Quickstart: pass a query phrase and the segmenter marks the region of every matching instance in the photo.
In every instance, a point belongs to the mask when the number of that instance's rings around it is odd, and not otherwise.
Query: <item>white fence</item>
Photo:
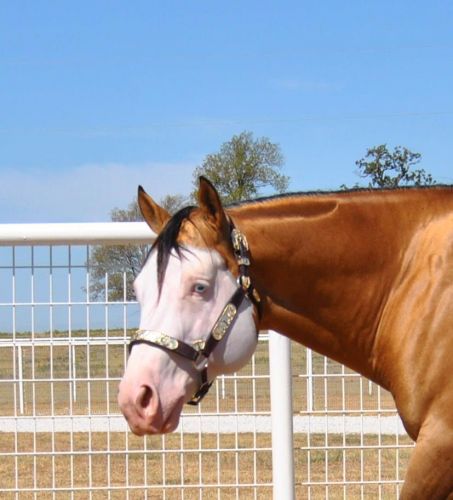
[[[264,335],[250,364],[237,375],[219,378],[200,408],[186,407],[178,430],[169,436],[138,438],[130,433],[116,405],[116,389],[127,358],[126,343],[131,330],[137,327],[139,311],[136,302],[125,300],[109,301],[109,276],[105,280],[105,292],[93,299],[90,266],[91,245],[149,241],[149,229],[142,223],[35,225],[0,225],[0,303],[0,493],[2,498],[267,498],[290,498],[295,491],[295,498],[397,498],[412,443],[405,435],[389,395],[353,372],[310,351],[275,334]]]

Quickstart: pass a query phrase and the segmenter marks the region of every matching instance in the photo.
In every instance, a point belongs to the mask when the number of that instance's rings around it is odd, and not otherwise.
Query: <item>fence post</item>
[[[76,352],[75,345],[73,342],[71,347],[72,363],[72,376],[71,374],[73,381],[73,401],[76,402],[77,400],[77,384],[76,380],[77,376],[76,371]]]
[[[269,330],[269,356],[272,426],[272,454],[273,476],[273,500],[294,500],[295,496],[294,477],[293,430],[292,389],[291,364],[291,340],[277,333]]]
[[[19,400],[19,408],[20,414],[24,414],[24,385],[23,378],[24,380],[23,370],[22,347],[19,343],[17,346],[18,372],[18,378]]]
[[[307,382],[307,410],[310,414],[313,410],[313,354],[311,349],[307,348],[306,351],[306,360]]]

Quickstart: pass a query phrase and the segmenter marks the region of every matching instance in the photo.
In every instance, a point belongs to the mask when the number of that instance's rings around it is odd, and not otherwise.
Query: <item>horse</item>
[[[408,435],[415,441],[401,493],[401,499],[453,499],[453,186],[440,186],[282,195],[224,207],[214,186],[202,176],[198,192],[198,206],[187,207],[172,216],[139,187],[138,202],[145,221],[158,236],[134,285],[141,312],[139,331],[132,336],[128,362],[118,390],[118,403],[133,432],[138,435],[172,432],[176,428],[184,403],[198,404],[218,374],[234,372],[246,364],[256,347],[258,330],[274,330],[360,373],[390,391]]]

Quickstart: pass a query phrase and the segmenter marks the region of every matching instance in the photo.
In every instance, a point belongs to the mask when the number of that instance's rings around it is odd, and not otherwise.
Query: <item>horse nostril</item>
[[[139,406],[143,409],[145,409],[149,407],[153,396],[153,393],[152,388],[146,385],[142,385],[140,389],[137,396],[137,402]]]

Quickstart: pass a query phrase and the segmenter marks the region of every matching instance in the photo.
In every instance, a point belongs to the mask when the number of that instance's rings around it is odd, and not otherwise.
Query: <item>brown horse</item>
[[[438,499],[453,498],[453,187],[443,187],[356,191],[324,194],[292,195],[249,202],[224,209],[213,186],[202,177],[199,190],[199,207],[186,208],[172,218],[140,188],[139,201],[145,220],[159,236],[135,285],[142,311],[140,329],[131,342],[131,354],[119,391],[119,404],[133,431],[140,434],[172,431],[176,427],[183,403],[199,401],[217,374],[239,369],[253,353],[258,328],[275,330],[361,373],[391,392],[407,432],[416,442],[407,471],[401,498]]]

